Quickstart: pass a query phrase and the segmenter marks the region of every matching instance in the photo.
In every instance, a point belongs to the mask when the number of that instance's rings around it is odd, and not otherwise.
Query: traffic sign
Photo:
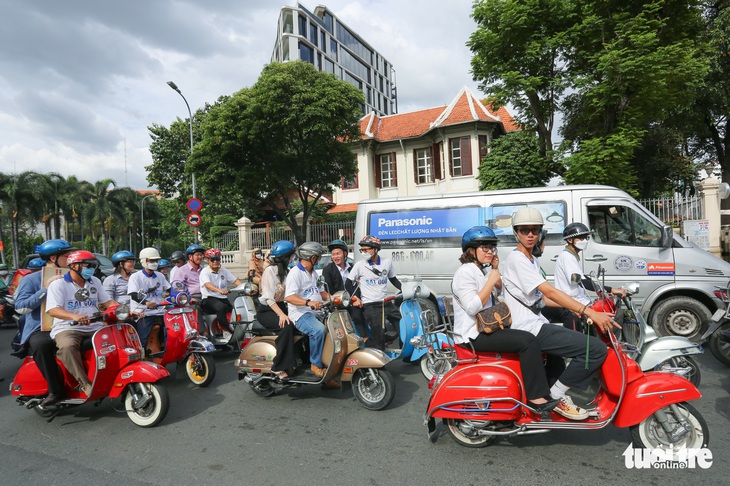
[[[197,227],[201,224],[201,217],[198,213],[192,212],[187,217],[187,222],[190,226]]]
[[[196,198],[190,198],[187,202],[187,207],[190,211],[195,213],[196,212],[200,211],[201,208],[202,210],[202,203],[200,199]]]

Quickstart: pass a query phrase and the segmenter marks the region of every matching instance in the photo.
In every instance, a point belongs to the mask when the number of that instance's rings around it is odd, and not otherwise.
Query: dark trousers
[[[201,309],[208,314],[215,314],[219,323],[219,326],[222,331],[230,331],[227,313],[231,311],[232,306],[228,300],[214,297],[209,297],[201,300]]]
[[[349,306],[347,310],[351,317],[353,321],[355,327],[359,336],[366,337],[369,335],[369,331],[362,307]]]
[[[565,328],[583,333],[583,324],[581,319],[572,312],[564,308],[552,307],[546,307],[541,310],[542,315],[548,319],[552,323],[562,323]]]
[[[35,331],[28,339],[29,352],[33,357],[35,362],[48,384],[49,392],[58,395],[63,393],[65,389],[60,370],[56,358],[57,348],[55,343],[50,336],[50,332],[44,331]]]
[[[261,305],[257,313],[256,318],[262,326],[270,330],[277,331],[281,329],[279,326],[279,315],[267,305]],[[288,315],[288,307],[286,302],[278,302],[277,305],[282,312]]]
[[[607,357],[607,347],[599,338],[579,333],[557,325],[543,323],[537,336],[541,351],[550,354],[567,358],[573,358],[559,379],[561,383],[568,387],[587,388],[592,378]],[[588,365],[586,370],[586,350],[588,350]]]
[[[509,329],[488,334],[481,333],[471,341],[476,351],[502,352],[518,353],[525,390],[528,399],[532,400],[549,395],[549,387],[542,359],[542,353],[540,349],[540,344],[536,337],[530,332],[514,329]]]
[[[143,348],[146,349],[150,334],[155,324],[159,324],[160,328],[158,335],[158,340],[160,344],[160,347],[164,349],[165,343],[165,329],[163,316],[145,316],[137,321],[136,328]]]
[[[371,337],[367,345],[384,351],[384,341],[383,336],[386,319],[397,329],[399,329],[399,321],[401,317],[399,310],[392,301],[387,303],[383,302],[369,303],[363,305],[363,312],[365,320],[370,325]]]

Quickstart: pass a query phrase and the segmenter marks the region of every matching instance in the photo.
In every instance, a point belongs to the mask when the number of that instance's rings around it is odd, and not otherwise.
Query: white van
[[[585,274],[603,267],[606,271],[606,285],[622,286],[631,281],[640,282],[640,294],[634,299],[660,335],[680,335],[698,341],[714,312],[722,303],[714,294],[715,286],[726,286],[730,275],[730,264],[682,239],[627,193],[611,186],[579,185],[476,192],[418,197],[403,197],[365,200],[359,203],[355,229],[355,245],[368,233],[380,238],[382,246],[381,254],[392,259],[399,279],[420,276],[430,288],[442,295],[450,294],[450,282],[459,264],[461,235],[473,225],[486,225],[493,229],[499,238],[499,252],[502,260],[517,246],[511,227],[511,215],[519,208],[529,206],[541,210],[548,232],[547,241],[541,264],[551,280],[558,253],[563,249],[562,231],[569,222],[584,222],[593,232],[588,248],[580,254]],[[355,261],[362,258],[356,250]]]

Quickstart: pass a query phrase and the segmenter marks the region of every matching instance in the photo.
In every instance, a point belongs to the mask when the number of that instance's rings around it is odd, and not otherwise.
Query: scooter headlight
[[[187,305],[190,300],[190,297],[185,293],[181,293],[176,296],[175,300],[177,305],[179,306],[183,306]]]
[[[115,313],[117,320],[122,321],[124,321],[128,319],[130,315],[129,307],[125,304],[120,304],[117,308]]]

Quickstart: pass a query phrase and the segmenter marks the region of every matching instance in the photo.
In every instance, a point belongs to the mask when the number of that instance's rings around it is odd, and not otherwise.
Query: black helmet
[[[592,233],[587,226],[582,223],[578,222],[574,222],[567,225],[564,230],[562,234],[564,240],[577,237],[584,236],[588,236]]]
[[[170,258],[170,261],[174,263],[178,261],[185,261],[185,256],[183,252],[178,250],[178,251],[173,252]]]
[[[331,252],[335,249],[339,248],[340,249],[347,253],[349,252],[348,246],[344,241],[339,239],[334,239],[336,240],[332,240],[328,246],[328,250]]]
[[[359,246],[364,247],[362,246],[369,247],[379,250],[381,249],[381,243],[380,239],[372,235],[367,235],[359,242]]]

